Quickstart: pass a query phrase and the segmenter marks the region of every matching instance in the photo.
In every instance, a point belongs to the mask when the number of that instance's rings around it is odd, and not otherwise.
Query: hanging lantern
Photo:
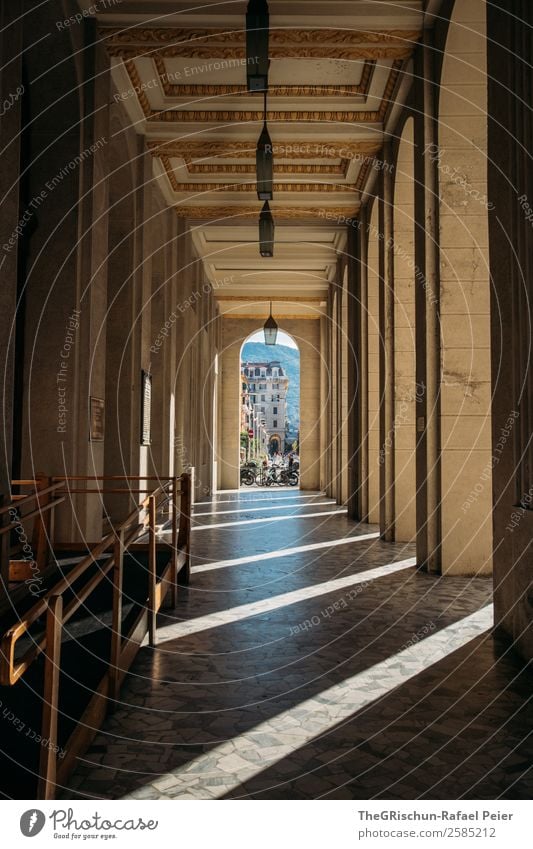
[[[256,152],[256,167],[257,195],[259,200],[268,201],[273,199],[273,160],[272,143],[265,120],[257,145]],[[265,105],[265,114],[266,112],[266,103]]]
[[[247,86],[249,92],[265,91],[268,87],[269,49],[269,13],[267,0],[249,0],[246,16],[246,51],[247,73]]]
[[[260,254],[263,257],[273,257],[274,253],[274,233],[275,227],[273,217],[271,213],[268,201],[266,200],[261,211],[259,221],[259,232]]]
[[[259,200],[267,201],[272,200],[273,194],[273,155],[272,144],[267,125],[267,93],[265,89],[264,96],[264,121],[263,128],[258,141],[256,151],[256,172],[257,194]]]
[[[278,326],[272,315],[272,302],[270,302],[270,314],[264,325],[264,339],[266,345],[275,345],[277,340]]]

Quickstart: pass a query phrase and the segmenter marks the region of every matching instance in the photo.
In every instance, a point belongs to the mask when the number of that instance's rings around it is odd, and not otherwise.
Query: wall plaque
[[[90,396],[90,403],[89,411],[90,419],[90,429],[89,440],[92,442],[100,442],[104,441],[104,399],[94,397]]]
[[[142,375],[141,413],[141,445],[151,445],[151,400],[152,378],[151,374],[143,370]]]

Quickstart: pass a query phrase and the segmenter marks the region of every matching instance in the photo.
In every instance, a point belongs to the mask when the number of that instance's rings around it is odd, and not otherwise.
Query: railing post
[[[60,666],[63,602],[62,596],[56,595],[49,599],[46,624],[46,642],[44,672],[42,727],[41,731],[43,740],[40,758],[38,794],[38,799],[53,799],[55,795],[57,763],[57,736]]]
[[[149,576],[148,603],[148,620],[149,642],[150,646],[155,646],[156,642],[156,619],[157,615],[156,606],[157,559],[156,536],[156,496],[150,495],[148,501],[149,535],[149,566],[148,570]]]
[[[47,565],[50,535],[50,511],[41,512],[35,517],[34,524],[32,542],[36,564],[38,569],[40,575]],[[44,475],[36,475],[36,510],[50,503],[50,492],[40,497],[39,490],[45,489],[51,485],[52,479]]]
[[[0,536],[0,599],[9,598],[9,593],[10,549],[10,533],[6,532]],[[0,522],[0,528],[7,527],[10,523],[9,513],[1,515]],[[9,502],[9,496],[5,495],[0,495],[0,508]]]
[[[190,579],[190,541],[191,519],[191,475],[188,473],[183,473],[181,477],[181,488],[182,492],[180,504],[180,521],[178,541],[178,545],[179,549],[184,551],[186,559],[185,564],[180,571],[179,580],[180,584],[188,584]]]
[[[120,666],[122,639],[122,600],[123,578],[124,538],[124,529],[118,532],[114,546],[113,591],[112,631],[111,640],[111,653],[109,675],[109,696],[113,705],[117,700],[119,695],[121,671]]]
[[[171,604],[174,608],[177,604],[178,590],[178,573],[177,569],[178,559],[178,503],[179,478],[174,477],[172,481],[172,514],[171,518],[172,524],[172,535],[171,539],[172,551],[172,575],[171,598]]]

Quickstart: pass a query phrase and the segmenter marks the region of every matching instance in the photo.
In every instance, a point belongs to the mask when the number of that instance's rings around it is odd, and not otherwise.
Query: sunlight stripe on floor
[[[200,516],[206,516],[241,513],[246,512],[263,512],[277,510],[304,508],[329,505],[330,506],[336,502],[332,499],[328,501],[310,502],[302,504],[297,503],[293,504],[278,504],[274,506],[262,507],[254,507],[253,504],[251,506],[228,510],[218,510],[210,512],[201,513],[194,511],[193,518]]]
[[[244,785],[276,764],[292,756],[312,741],[351,719],[362,709],[372,704],[490,630],[493,625],[493,607],[491,603],[470,615],[400,650],[390,657],[327,688],[269,719],[219,745],[206,747],[206,752],[188,763],[184,770],[176,769],[168,772],[176,781],[172,788],[172,798],[188,798],[193,777],[217,779],[216,797],[221,797],[242,787],[243,797],[253,791]],[[313,717],[312,727],[306,729],[302,723],[302,716]],[[262,753],[261,761],[257,761],[257,751]],[[122,798],[136,798],[129,794]]]
[[[336,591],[360,584],[364,584],[416,565],[416,558],[412,557],[407,559],[377,567],[357,574],[352,574],[336,579],[304,587],[296,590],[210,614],[187,621],[182,621],[175,624],[161,627],[157,633],[157,646],[166,641],[234,623],[244,619],[329,594]]]
[[[292,520],[293,521],[327,516],[331,516],[343,514],[346,515],[347,511],[345,507],[330,511],[325,511],[309,514],[303,514],[284,516],[274,516],[270,517],[221,523],[202,525],[198,525],[191,528],[192,531],[220,528],[225,528],[270,522],[276,522]]]
[[[325,541],[303,545],[282,549],[278,549],[268,552],[230,559],[216,561],[201,565],[191,567],[191,572],[195,573],[209,571],[217,569],[246,564],[282,557],[323,549],[332,548],[337,546],[378,539],[380,534],[376,532],[354,536],[345,537],[329,541]]]

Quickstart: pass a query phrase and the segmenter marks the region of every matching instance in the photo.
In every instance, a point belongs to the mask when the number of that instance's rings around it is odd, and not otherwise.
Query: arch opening
[[[239,461],[241,469],[250,468],[255,472],[255,485],[262,485],[263,481],[260,472],[272,466],[283,468],[299,468],[300,418],[300,350],[295,338],[280,327],[275,345],[265,345],[262,329],[253,332],[245,339],[240,348],[239,365],[240,390],[239,395]],[[282,478],[278,472],[276,479]]]

